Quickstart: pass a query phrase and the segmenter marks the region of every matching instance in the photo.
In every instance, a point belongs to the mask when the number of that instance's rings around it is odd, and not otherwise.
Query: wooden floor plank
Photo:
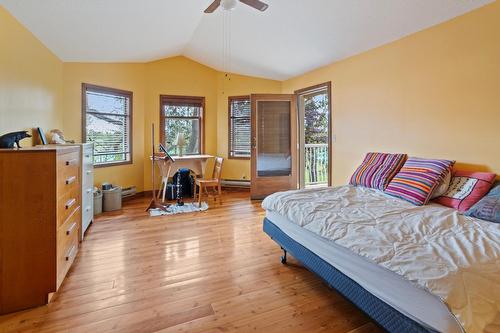
[[[73,266],[54,300],[48,305],[0,317],[0,332],[209,332],[340,332],[351,333],[382,332],[373,322],[337,293],[326,287],[319,278],[298,264],[285,266],[280,263],[280,249],[262,230],[263,211],[259,202],[252,202],[247,191],[224,191],[222,205],[212,203],[209,211],[172,216],[149,217],[145,210],[148,198],[138,198],[128,201],[121,211],[102,214],[91,226]]]

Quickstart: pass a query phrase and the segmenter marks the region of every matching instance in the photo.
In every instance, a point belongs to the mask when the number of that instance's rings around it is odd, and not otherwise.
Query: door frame
[[[333,109],[332,90],[332,85],[331,81],[327,81],[322,83],[300,89],[293,91],[296,97],[297,103],[297,122],[302,121],[302,119],[299,119],[300,111],[300,107],[299,103],[300,99],[300,95],[304,95],[305,93],[309,92],[323,88],[326,88],[328,96],[328,113],[329,111],[328,120],[329,124],[328,125],[328,186],[332,186],[333,170],[332,166],[333,156],[333,121],[332,123],[333,118],[332,113]],[[304,171],[302,168],[300,161],[302,159],[300,149],[301,144],[298,140],[303,134],[298,132],[301,127],[299,123],[297,125],[297,140],[298,162],[299,184],[302,184],[303,180],[303,175]]]
[[[298,188],[298,145],[297,136],[298,132],[297,127],[298,123],[296,94],[250,94],[251,106],[251,199],[261,199],[268,195],[266,191],[259,190],[258,181],[263,178],[269,181],[268,188],[273,189],[268,193],[272,193],[279,191]],[[291,165],[291,174],[288,176],[258,177],[257,168],[257,129],[257,103],[260,101],[290,101],[290,143]]]

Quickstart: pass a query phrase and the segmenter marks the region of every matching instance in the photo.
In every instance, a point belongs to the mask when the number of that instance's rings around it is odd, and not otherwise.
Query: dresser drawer
[[[82,164],[84,169],[93,168],[93,145],[85,145],[82,154]]]
[[[65,154],[57,155],[57,173],[60,174],[64,174],[70,170],[79,169],[80,167],[80,153],[76,151],[74,152]]]
[[[57,253],[59,258],[67,250],[69,242],[71,241],[74,234],[78,234],[79,228],[80,228],[81,210],[77,209],[58,229],[57,234]]]
[[[57,165],[58,171],[73,167],[79,167],[80,163],[80,155],[78,151],[57,155]]]
[[[67,219],[74,211],[80,207],[80,193],[81,189],[79,186],[75,186],[70,190],[60,196],[57,201],[57,225],[58,227],[65,223]]]
[[[82,184],[85,188],[89,187],[93,187],[93,178],[94,180],[93,173],[94,171],[92,166],[89,166],[91,167],[84,168],[82,174],[83,179],[82,180]]]
[[[58,249],[57,263],[57,289],[64,279],[76,256],[78,251],[79,241],[78,228],[68,236],[68,239],[64,246]]]
[[[89,189],[84,190],[82,200],[82,221],[91,221],[93,217],[93,195],[92,188],[87,188]]]
[[[79,152],[74,152],[70,153],[58,155],[57,162],[57,195],[58,199],[68,192],[80,186],[80,167]]]
[[[65,175],[61,175],[61,176],[57,178],[57,197],[58,199],[77,189],[81,188],[81,185],[79,173],[79,169],[74,170],[70,170],[72,171],[70,174],[69,172]],[[71,173],[74,171],[76,171],[76,174]]]
[[[93,185],[89,185],[87,186],[83,186],[82,193],[82,205],[84,205],[84,202],[87,200],[93,201]]]
[[[84,162],[86,162],[88,161],[92,163],[93,153],[93,145],[84,145],[83,150],[83,154]]]

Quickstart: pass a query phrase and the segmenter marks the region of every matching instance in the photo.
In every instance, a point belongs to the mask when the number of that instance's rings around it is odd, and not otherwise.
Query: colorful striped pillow
[[[350,184],[356,186],[361,186],[379,189],[383,191],[387,186],[391,180],[400,169],[407,158],[407,154],[397,154],[379,153],[371,152],[366,155],[364,160],[351,177]]]
[[[428,203],[434,189],[452,168],[454,161],[418,158],[414,157],[410,157],[405,163],[401,169],[394,177],[386,188],[385,192],[391,195],[405,200],[417,205],[424,205]]]

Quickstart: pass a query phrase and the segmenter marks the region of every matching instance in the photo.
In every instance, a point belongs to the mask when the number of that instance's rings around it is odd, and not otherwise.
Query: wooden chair
[[[214,200],[215,202],[218,196],[219,200],[219,203],[222,203],[221,181],[221,177],[223,161],[224,159],[221,157],[216,157],[213,170],[212,177],[208,179],[196,179],[195,183],[195,187],[194,200],[196,201],[198,195],[198,203],[200,207],[201,205],[203,192],[204,190],[208,198],[209,194],[208,192],[208,188],[211,187],[213,191],[212,192],[214,196]],[[198,186],[200,188],[197,190]]]

